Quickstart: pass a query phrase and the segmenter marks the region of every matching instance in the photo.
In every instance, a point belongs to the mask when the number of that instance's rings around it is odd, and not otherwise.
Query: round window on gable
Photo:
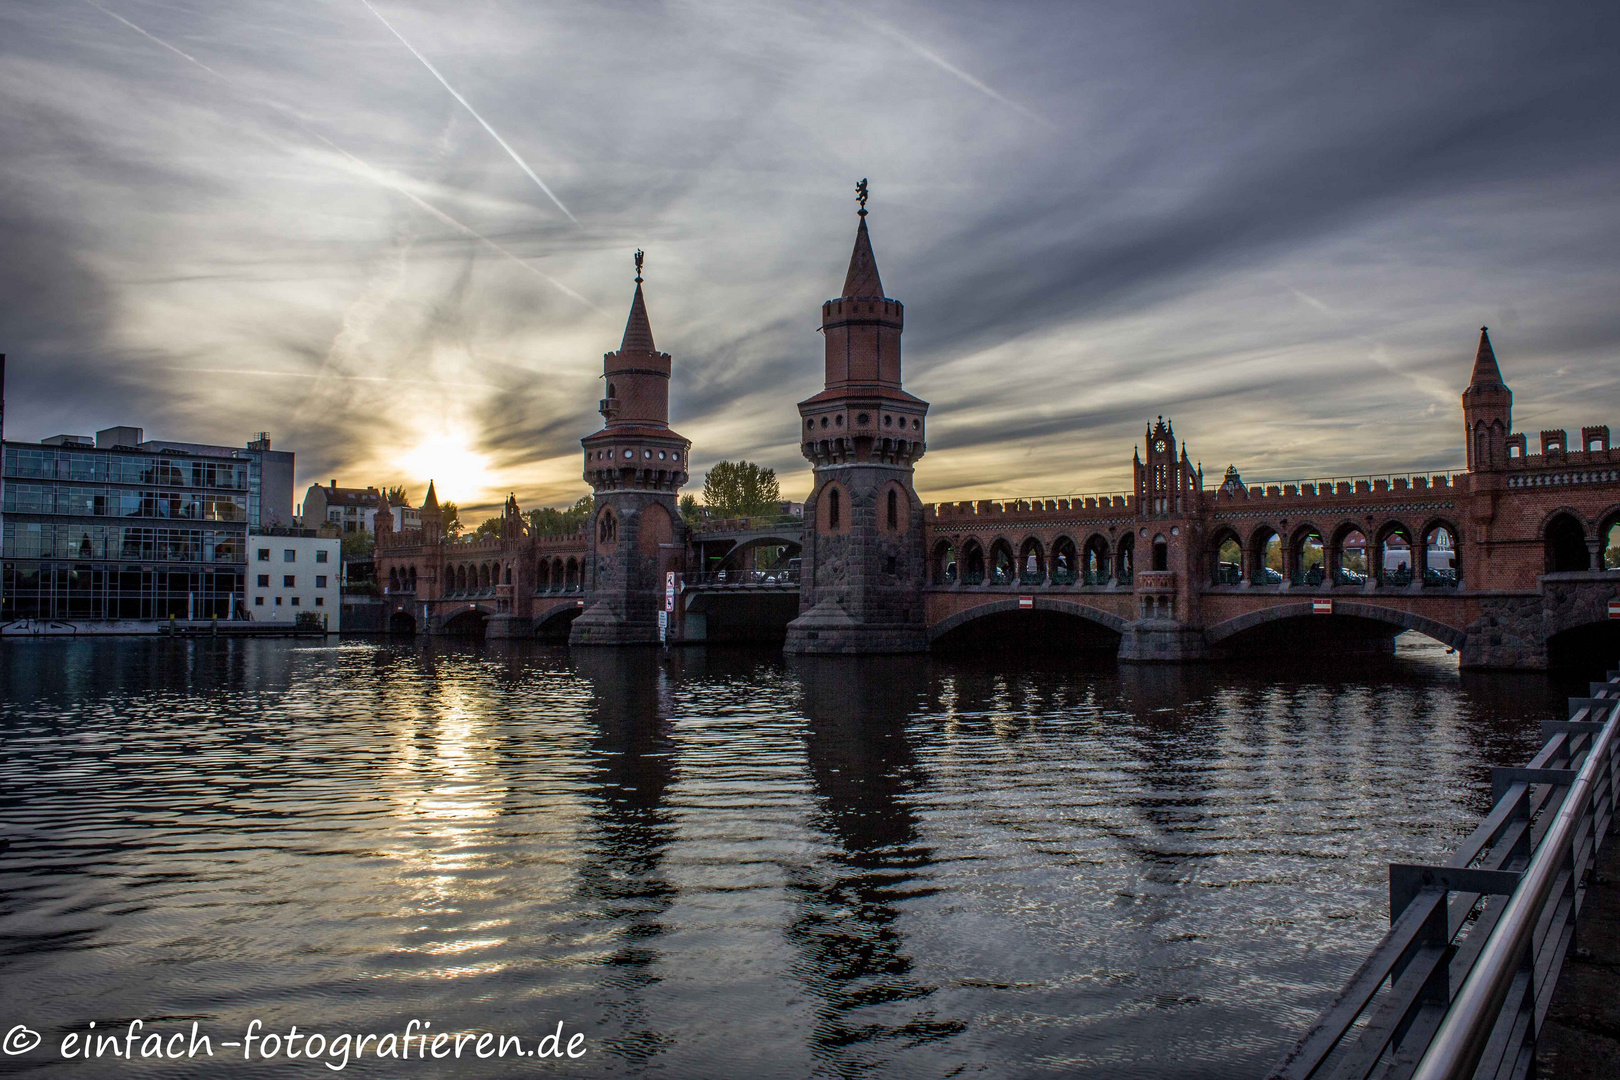
[[[912,428],[915,430],[920,430],[920,420],[916,419],[912,419]]]
[[[869,415],[865,413],[860,413],[857,417],[857,423],[863,426],[868,424],[870,419]]]
[[[814,426],[814,418],[807,418],[806,423],[807,429],[812,429]]]
[[[836,418],[836,426],[842,427],[844,423],[844,417],[840,414]]]
[[[644,459],[652,459],[652,452],[649,448],[649,450],[644,450],[643,453]]]
[[[658,460],[666,460],[666,452],[661,450],[658,453]]]
[[[822,416],[820,421],[821,427],[826,428],[828,425],[829,421],[827,416]]]
[[[623,451],[623,456],[625,459],[629,459],[633,457],[633,451],[629,449]]]

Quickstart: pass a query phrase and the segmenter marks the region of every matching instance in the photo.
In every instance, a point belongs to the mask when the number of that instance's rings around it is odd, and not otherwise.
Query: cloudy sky
[[[614,2],[607,0],[6,0],[0,7],[0,350],[9,355],[7,436],[28,439],[131,422],[154,436],[239,443],[261,429],[299,456],[299,482],[406,483],[417,498],[430,475],[463,506],[487,506],[514,489],[525,506],[570,502],[581,493],[577,439],[596,429],[602,352],[617,347],[632,289],[631,251],[646,248],[648,304],[659,347],[674,354],[673,425],[694,442],[694,471],[741,456],[777,467],[791,496],[808,489],[793,403],[820,388],[819,304],[840,288],[854,228],[853,182],[870,176],[873,239],[887,291],[907,305],[906,386],[932,403],[931,441],[917,478],[924,499],[1030,496],[1123,488],[1144,422],[1164,412],[1212,479],[1231,461],[1251,480],[1460,466],[1460,403],[1480,325],[1489,323],[1523,431],[1620,420],[1612,374],[1620,351],[1620,152],[1614,5],[1363,4]]]

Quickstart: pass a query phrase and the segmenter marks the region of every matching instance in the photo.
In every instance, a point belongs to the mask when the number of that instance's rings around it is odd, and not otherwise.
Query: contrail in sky
[[[360,0],[394,36],[417,58],[444,87],[484,128],[530,178],[573,224],[580,225],[578,221],[561,201],[535,173],[525,161],[444,77],[425,56],[418,51],[368,0]]]
[[[348,161],[367,179],[401,195],[429,214],[467,236],[483,243],[565,294],[596,311],[602,311],[597,305],[505,247],[424,200],[397,179],[360,158],[305,123],[295,110],[272,99],[257,98],[262,102],[283,115],[309,136],[317,140]],[[228,77],[195,57],[119,15],[88,0],[87,4],[229,85],[235,86]]]
[[[992,99],[1029,117],[1048,127],[1057,128],[1055,124],[1044,116],[1004,95],[909,37],[881,21],[869,20],[871,25],[881,33],[898,42],[919,56]]]

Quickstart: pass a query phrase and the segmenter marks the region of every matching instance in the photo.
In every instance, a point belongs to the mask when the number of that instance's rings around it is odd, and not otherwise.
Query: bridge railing
[[[800,571],[798,567],[767,570],[715,570],[687,574],[683,580],[686,587],[697,586],[707,588],[752,588],[776,586],[797,586],[800,581]]]
[[[787,525],[802,527],[803,517],[796,515],[766,515],[759,516],[707,519],[700,520],[693,525],[693,533],[697,536],[715,533],[751,532],[776,528]]]
[[[1525,767],[1492,769],[1494,806],[1486,818],[1443,866],[1390,864],[1391,928],[1329,1007],[1269,1075],[1271,1080],[1383,1076],[1393,1080],[1525,1076],[1533,1070],[1536,1039],[1566,956],[1596,856],[1614,830],[1616,789],[1620,768],[1620,670],[1590,686],[1591,697],[1571,699],[1569,720],[1543,723],[1547,742]]]

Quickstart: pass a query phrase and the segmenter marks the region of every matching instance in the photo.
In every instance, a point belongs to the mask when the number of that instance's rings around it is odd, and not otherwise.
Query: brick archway
[[[1126,620],[1109,612],[1072,601],[1036,595],[1033,599],[1033,610],[1043,611],[1072,616],[1093,623],[1116,633],[1123,634],[1127,625]],[[952,631],[981,618],[995,614],[1020,610],[1020,600],[1015,597],[990,601],[950,615],[929,627],[928,638],[931,644]]]
[[[1466,632],[1441,622],[1400,609],[1365,602],[1334,600],[1333,615],[1357,618],[1383,623],[1418,632],[1460,651],[1468,639]],[[1234,617],[1205,629],[1205,638],[1208,644],[1215,645],[1244,632],[1263,625],[1288,619],[1317,617],[1312,602],[1280,604]]]

